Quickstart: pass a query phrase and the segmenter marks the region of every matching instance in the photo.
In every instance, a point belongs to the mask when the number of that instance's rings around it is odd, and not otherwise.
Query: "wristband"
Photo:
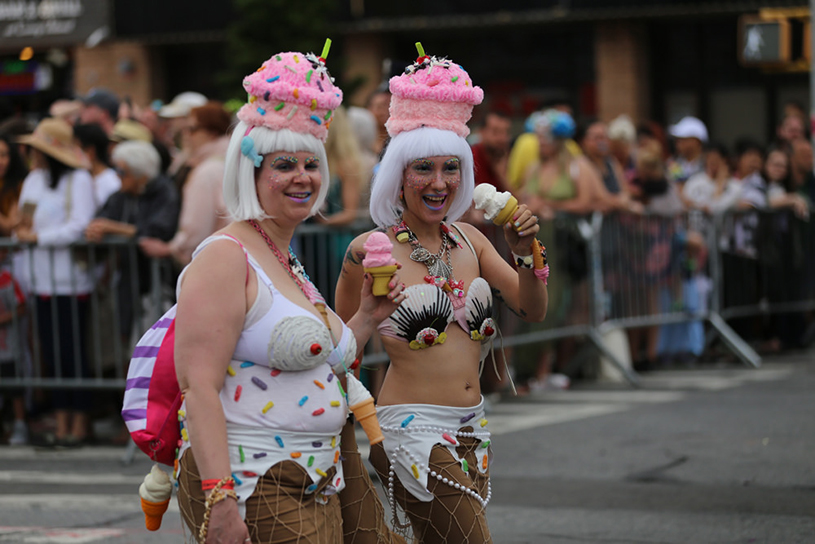
[[[545,265],[543,268],[539,269],[536,268],[534,271],[535,276],[542,281],[543,281],[544,285],[548,285],[549,270],[549,266]]]
[[[518,268],[533,269],[534,267],[534,259],[532,255],[521,256],[513,252],[512,254],[514,261]]]
[[[223,489],[234,489],[234,481],[231,477],[227,477],[222,479],[206,479],[201,481],[201,485],[202,491],[206,491],[214,489],[219,483],[223,482],[220,488]]]

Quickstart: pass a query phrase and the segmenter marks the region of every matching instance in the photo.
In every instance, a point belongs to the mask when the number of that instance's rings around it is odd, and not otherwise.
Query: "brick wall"
[[[350,96],[345,97],[345,105],[364,106],[367,98],[376,88],[380,84],[382,76],[382,64],[386,54],[381,36],[373,34],[348,35],[345,41],[343,55],[347,61],[343,79],[350,82],[357,78],[363,78],[364,80],[361,86]]]
[[[77,47],[75,51],[75,60],[74,85],[77,94],[86,94],[92,87],[105,87],[121,97],[130,96],[134,103],[142,106],[147,105],[155,98],[162,96],[163,86],[162,78],[156,76],[161,72],[157,68],[161,60],[155,58],[148,46],[134,42],[119,41],[102,44],[90,49],[82,46]]]
[[[650,110],[649,97],[647,43],[644,26],[638,23],[624,22],[598,23],[595,33],[595,62],[598,114],[601,120],[608,121],[620,114],[627,113],[635,122],[647,118]]]

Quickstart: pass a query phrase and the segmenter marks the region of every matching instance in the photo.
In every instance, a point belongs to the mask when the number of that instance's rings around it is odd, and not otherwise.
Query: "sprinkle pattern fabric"
[[[322,141],[326,140],[331,111],[335,110],[342,102],[342,91],[336,87],[323,59],[311,53],[305,54],[293,52],[287,52],[275,56],[264,62],[258,70],[244,78],[243,86],[249,97],[249,103],[243,106],[238,113],[238,118],[252,126],[264,126],[273,130],[288,129],[301,133],[310,134]]]

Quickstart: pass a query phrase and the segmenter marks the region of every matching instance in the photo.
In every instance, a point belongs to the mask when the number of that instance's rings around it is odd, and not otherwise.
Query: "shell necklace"
[[[457,236],[444,222],[440,222],[441,246],[437,253],[432,253],[421,245],[417,237],[403,219],[399,224],[392,227],[397,240],[401,243],[408,242],[412,249],[409,257],[412,261],[422,263],[427,267],[428,275],[424,277],[426,282],[436,285],[444,290],[453,292],[456,297],[463,297],[463,281],[455,281],[451,259],[451,251],[453,247],[463,248]]]

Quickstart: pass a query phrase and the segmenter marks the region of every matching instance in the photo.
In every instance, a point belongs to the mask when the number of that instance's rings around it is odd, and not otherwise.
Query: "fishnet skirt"
[[[435,496],[431,502],[420,501],[407,491],[396,476],[394,484],[394,494],[396,502],[406,514],[416,541],[427,544],[441,543],[454,544],[479,544],[492,543],[486,518],[485,508],[474,498],[435,478],[428,479],[428,490]],[[379,499],[358,452],[351,425],[345,425],[342,436],[343,469],[346,487],[340,494],[341,501],[345,544],[400,544],[405,542],[405,538],[391,529],[386,522],[386,508]],[[450,481],[475,490],[483,497],[487,497],[489,472],[478,472],[475,451],[481,445],[477,439],[460,437],[456,453],[468,462],[468,472],[464,471],[460,462],[456,460],[444,446],[436,445],[431,452],[429,467]],[[388,482],[390,463],[381,442],[371,447],[370,460],[382,482]]]
[[[342,532],[339,497],[335,495],[328,496],[326,502],[322,503],[322,492],[337,471],[334,467],[330,468],[314,493],[306,494],[306,488],[313,483],[305,470],[294,461],[284,461],[274,465],[260,478],[254,491],[246,501],[246,524],[253,544],[342,544]],[[178,500],[182,518],[192,533],[194,540],[198,536],[205,509],[204,494],[201,488],[201,480],[192,450],[186,451],[179,464],[178,485]]]

